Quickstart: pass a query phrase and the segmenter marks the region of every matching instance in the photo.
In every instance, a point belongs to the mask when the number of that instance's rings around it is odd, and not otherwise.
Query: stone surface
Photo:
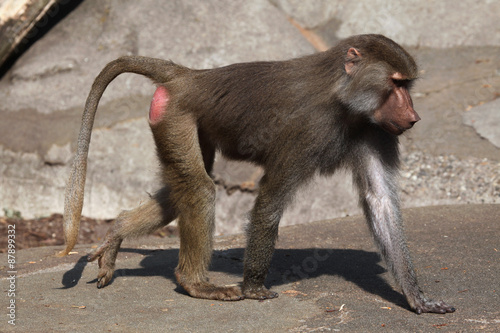
[[[456,46],[470,46],[489,45],[500,46],[500,22],[498,18],[500,11],[500,2],[492,0],[479,2],[472,0],[459,1],[445,0],[434,3],[416,0],[405,1],[391,0],[352,1],[344,0],[335,1],[319,0],[306,1],[294,0],[270,0],[277,6],[300,23],[306,28],[316,30],[327,40],[334,40],[347,37],[354,34],[367,33],[376,33],[383,34],[405,45],[410,46],[445,48]]]
[[[66,150],[69,143],[73,151],[86,96],[94,78],[106,63],[121,55],[136,54],[170,59],[194,68],[208,68],[244,61],[270,59],[284,59],[314,52],[312,48],[278,10],[265,0],[208,2],[196,0],[184,1],[89,1],[84,2],[26,52],[0,82],[0,112],[5,120],[0,123],[0,159],[2,163],[0,206],[20,211],[24,217],[39,216],[62,211],[63,194],[69,166]],[[155,176],[157,167],[151,135],[145,119],[154,87],[148,80],[136,75],[124,74],[111,84],[101,100],[90,150],[88,177],[84,214],[95,217],[114,217],[120,210],[134,207],[158,186]]]
[[[473,127],[482,138],[486,139],[500,149],[500,98],[493,101],[474,108],[464,114],[464,123]]]
[[[290,21],[289,16],[329,45],[349,34],[372,32],[384,33],[407,46],[419,63],[422,77],[415,86],[413,100],[422,120],[401,141],[403,172],[401,180],[403,205],[407,207],[443,204],[499,202],[498,185],[500,149],[488,140],[483,139],[481,130],[464,124],[464,117],[477,111],[470,108],[494,100],[500,93],[500,49],[497,32],[500,22],[496,18],[498,3],[493,1],[473,5],[469,0],[460,3],[444,0],[438,6],[423,2],[329,1],[260,0],[256,1],[147,1],[86,0],[33,45],[0,80],[0,208],[20,212],[24,217],[41,216],[62,211],[64,187],[80,124],[82,109],[93,79],[108,61],[125,54],[137,54],[170,59],[194,68],[208,68],[241,61],[285,59],[314,52],[314,48]],[[115,80],[105,92],[98,111],[90,152],[84,214],[91,217],[114,218],[121,210],[135,207],[159,187],[156,175],[158,166],[146,117],[154,86],[144,78],[125,73]],[[214,173],[218,182],[217,210],[217,231],[226,234],[243,230],[257,190],[261,170],[239,163],[229,163],[218,156]],[[297,195],[293,205],[284,215],[282,225],[360,213],[349,173],[327,178],[318,178]],[[474,7],[474,16],[463,8]],[[498,133],[493,126],[489,133]]]

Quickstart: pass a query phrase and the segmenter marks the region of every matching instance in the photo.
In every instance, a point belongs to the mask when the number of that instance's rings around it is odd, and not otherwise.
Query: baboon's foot
[[[270,290],[263,286],[255,287],[247,287],[243,286],[243,292],[245,296],[245,298],[252,299],[256,299],[260,300],[276,298],[280,295],[279,294]]]
[[[236,286],[217,286],[206,281],[200,282],[188,282],[186,278],[182,276],[183,275],[176,270],[175,275],[178,282],[186,291],[190,296],[197,298],[216,300],[229,301],[236,301],[244,299],[244,296],[240,288]]]
[[[114,240],[107,236],[105,240],[96,250],[96,251],[88,255],[88,261],[92,262],[98,259],[99,271],[97,279],[97,288],[102,288],[108,284],[112,279],[115,267],[115,263],[117,255],[121,243],[122,242],[118,240]]]
[[[440,314],[451,313],[455,312],[455,308],[442,301],[438,301],[428,300],[426,299],[418,303],[414,309],[417,314],[426,313],[438,313]]]

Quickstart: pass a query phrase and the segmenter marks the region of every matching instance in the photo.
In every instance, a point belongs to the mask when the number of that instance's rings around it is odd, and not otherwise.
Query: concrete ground
[[[39,332],[282,332],[500,332],[500,249],[498,239],[500,205],[457,205],[409,209],[404,212],[410,246],[421,286],[429,297],[444,300],[457,308],[453,314],[416,314],[410,311],[404,299],[380,259],[363,218],[358,216],[280,228],[279,240],[266,285],[280,293],[277,299],[263,301],[247,300],[236,302],[222,302],[190,298],[175,282],[173,271],[176,266],[179,246],[178,239],[145,238],[124,244],[118,258],[114,281],[103,289],[96,289],[97,263],[86,263],[86,256],[92,246],[77,246],[76,253],[62,259],[52,256],[63,247],[35,248],[16,252],[15,267],[17,278],[11,287],[16,297],[2,297],[2,331]],[[220,284],[232,284],[242,281],[243,235],[217,237],[210,278]],[[16,326],[7,324],[7,299],[15,299]],[[7,263],[7,254],[0,254],[0,263]],[[1,289],[6,290],[10,287],[3,277]],[[8,268],[2,266],[2,277]]]

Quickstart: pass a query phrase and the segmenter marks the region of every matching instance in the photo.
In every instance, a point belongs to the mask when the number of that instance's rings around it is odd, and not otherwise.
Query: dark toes
[[[100,289],[108,285],[112,278],[113,277],[114,269],[107,268],[105,269],[101,268],[98,275],[97,280],[97,288]]]
[[[105,286],[104,281],[101,280],[103,279],[98,279],[97,286],[98,289],[100,289],[104,287]]]
[[[246,298],[253,299],[262,300],[276,298],[280,295],[279,294],[264,287],[258,287],[256,288],[245,288],[244,290],[244,294]]]

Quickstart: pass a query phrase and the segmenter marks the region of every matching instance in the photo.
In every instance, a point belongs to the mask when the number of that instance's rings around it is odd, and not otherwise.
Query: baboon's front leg
[[[261,180],[259,186],[259,194],[251,213],[251,219],[247,235],[247,247],[245,251],[244,272],[243,291],[246,298],[255,299],[268,299],[278,297],[277,293],[267,289],[264,285],[268,272],[275,247],[275,243],[278,236],[278,229],[280,220],[283,212],[300,183],[295,181],[293,177],[286,178],[283,170],[279,170],[276,174],[267,172]],[[291,179],[291,181],[283,181],[283,179]],[[279,178],[278,174],[284,177]]]
[[[454,312],[455,308],[442,301],[434,301],[425,297],[418,284],[404,233],[402,217],[399,205],[398,191],[395,176],[397,172],[389,167],[389,163],[384,163],[378,158],[373,155],[367,155],[363,161],[354,172],[354,178],[359,188],[360,200],[368,223],[384,259],[395,278],[399,283],[406,298],[411,308],[419,314],[424,312],[439,313],[447,313]]]

